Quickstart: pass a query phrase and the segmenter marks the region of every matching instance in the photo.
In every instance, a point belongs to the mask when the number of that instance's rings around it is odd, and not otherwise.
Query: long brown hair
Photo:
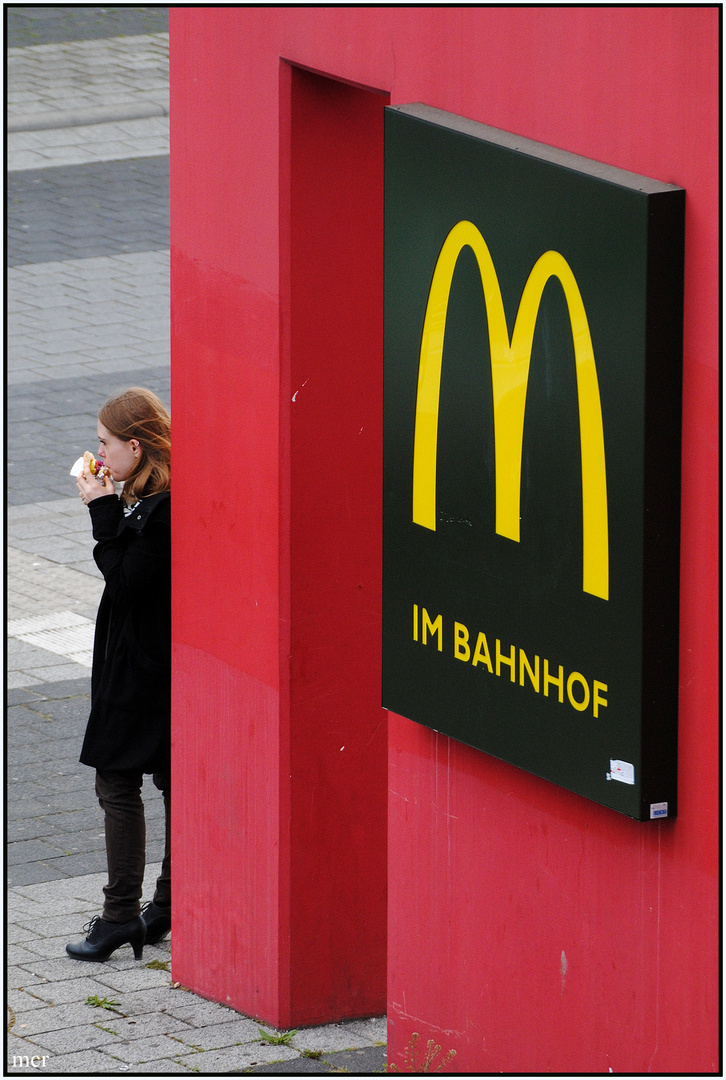
[[[98,419],[111,434],[124,441],[137,440],[143,452],[134,468],[125,482],[122,497],[126,503],[134,503],[140,498],[170,489],[170,440],[171,428],[169,414],[160,399],[152,392],[143,388],[131,388],[108,399],[99,412]]]

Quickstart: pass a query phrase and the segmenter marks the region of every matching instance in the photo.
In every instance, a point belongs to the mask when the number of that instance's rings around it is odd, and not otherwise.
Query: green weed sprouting
[[[97,1007],[115,1012],[119,1011],[117,1007],[120,1003],[117,1001],[106,998],[107,997],[101,998],[96,995],[91,995],[86,1000],[86,1004],[93,1007]]]
[[[258,1028],[261,1037],[258,1041],[266,1042],[272,1045],[289,1045],[290,1041],[297,1033],[298,1028],[279,1035],[272,1034],[265,1031],[261,1028]]]

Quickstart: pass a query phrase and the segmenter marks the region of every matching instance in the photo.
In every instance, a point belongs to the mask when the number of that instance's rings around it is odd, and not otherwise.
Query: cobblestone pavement
[[[99,911],[106,874],[102,815],[94,796],[92,772],[77,762],[89,706],[90,648],[102,582],[93,562],[89,521],[67,471],[84,449],[95,449],[96,412],[107,395],[130,384],[150,386],[169,404],[168,225],[168,111],[166,8],[8,7],[7,334],[7,598],[8,602],[7,725],[7,846],[8,1074],[275,1072],[382,1072],[385,1064],[386,1018],[306,1029],[277,1044],[260,1041],[260,1025],[222,1005],[203,1000],[172,981],[170,940],[146,949],[139,963],[125,946],[103,964],[80,964],[65,956],[65,942],[82,937],[82,925]],[[143,897],[150,897],[162,852],[163,805],[149,780],[145,785],[149,862]]]

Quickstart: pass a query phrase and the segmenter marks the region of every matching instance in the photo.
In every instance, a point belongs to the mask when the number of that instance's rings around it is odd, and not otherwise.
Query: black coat
[[[121,500],[115,495],[102,496],[89,502],[95,546],[93,556],[106,581],[97,616],[93,654],[91,712],[79,761],[100,770],[135,770],[149,773],[169,770],[170,751],[171,613],[171,541],[170,492],[164,492],[144,498],[128,517],[124,517]]]

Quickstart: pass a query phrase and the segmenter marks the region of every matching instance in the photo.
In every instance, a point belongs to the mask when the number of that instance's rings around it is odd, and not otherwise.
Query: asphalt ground
[[[10,172],[6,184],[7,214],[7,266],[167,249],[169,245],[169,157],[160,156]]]
[[[168,157],[165,8],[19,7],[5,8],[9,107],[7,210],[6,516],[8,643],[6,669],[7,1073],[83,1074],[228,1073],[382,1073],[385,1063],[386,1018],[364,1019],[281,1035],[219,1003],[205,1001],[172,981],[170,939],[146,949],[141,963],[124,947],[103,964],[79,964],[65,956],[65,942],[83,937],[82,925],[100,910],[106,867],[102,815],[93,791],[93,772],[77,762],[89,707],[91,645],[95,615],[103,584],[95,565],[87,511],[77,498],[69,466],[86,449],[95,450],[96,411],[108,395],[128,385],[147,385],[169,404]],[[145,785],[148,866],[143,899],[150,898],[162,851],[163,805],[149,777]],[[102,122],[108,112],[122,119]]]
[[[121,5],[116,7],[78,6],[9,5],[5,8],[6,20],[6,47],[28,46],[78,40],[102,39],[119,36],[139,35],[162,32],[168,32],[168,7]]]

